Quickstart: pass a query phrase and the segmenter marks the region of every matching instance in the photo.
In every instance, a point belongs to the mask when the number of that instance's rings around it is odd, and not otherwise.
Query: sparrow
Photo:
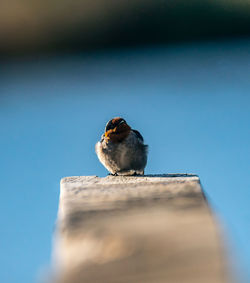
[[[148,146],[144,144],[143,136],[138,131],[133,129],[128,125],[124,119],[119,117],[115,117],[109,121],[106,125],[104,133],[101,137],[100,141],[96,143],[95,148],[96,153],[100,161],[109,172],[113,175],[143,175],[147,160]]]

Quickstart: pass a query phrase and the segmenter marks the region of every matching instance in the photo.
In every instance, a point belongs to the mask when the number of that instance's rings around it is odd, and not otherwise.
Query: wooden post
[[[95,176],[69,177],[62,179],[57,228],[54,247],[54,260],[56,271],[56,278],[53,282],[66,283],[98,282],[117,283],[163,283],[167,282],[172,283],[218,283],[227,282],[223,250],[220,244],[222,240],[219,236],[215,219],[205,199],[197,176],[188,174],[168,174],[164,175],[152,175],[133,177],[121,177],[109,176],[105,178],[99,178]]]

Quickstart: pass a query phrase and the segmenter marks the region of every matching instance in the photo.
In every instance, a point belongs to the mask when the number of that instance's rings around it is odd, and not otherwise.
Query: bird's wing
[[[132,131],[136,134],[137,138],[141,140],[143,143],[144,141],[144,140],[142,136],[139,131],[132,129]]]

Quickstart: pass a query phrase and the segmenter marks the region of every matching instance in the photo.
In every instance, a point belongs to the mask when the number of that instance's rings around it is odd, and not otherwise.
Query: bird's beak
[[[105,132],[105,138],[109,140],[110,138],[110,136],[109,135],[114,131],[112,129]]]

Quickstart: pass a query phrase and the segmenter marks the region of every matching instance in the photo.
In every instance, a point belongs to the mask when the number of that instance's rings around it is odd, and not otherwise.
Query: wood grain
[[[55,282],[65,283],[96,282],[107,282],[111,283],[130,282],[179,282],[206,283],[226,282],[225,260],[217,225],[203,194],[198,176],[183,174],[167,174],[165,175],[152,175],[136,177],[113,177],[99,178],[94,176],[80,177],[68,177],[61,180],[61,192],[57,228],[54,244],[54,250]]]

